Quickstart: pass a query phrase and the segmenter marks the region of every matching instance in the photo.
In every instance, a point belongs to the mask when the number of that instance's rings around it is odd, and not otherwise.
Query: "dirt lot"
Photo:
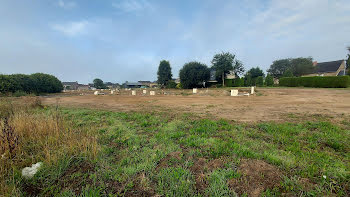
[[[131,96],[131,91],[124,90],[118,95],[112,95],[108,94],[96,96],[91,92],[86,92],[82,95],[76,92],[47,97],[43,97],[43,103],[55,105],[58,101],[60,106],[80,107],[89,108],[107,109],[115,111],[171,111],[175,113],[192,112],[204,117],[206,116],[226,119],[238,121],[280,121],[292,118],[295,114],[299,116],[315,116],[340,117],[340,118],[350,116],[350,89],[321,89],[287,88],[273,88],[269,89],[265,88],[258,88],[256,94],[248,97],[247,96],[233,97],[229,96],[229,89],[200,89],[198,94],[192,95],[191,90],[156,90],[157,96],[142,95],[142,90],[137,90],[137,96]],[[249,91],[241,88],[240,92]]]

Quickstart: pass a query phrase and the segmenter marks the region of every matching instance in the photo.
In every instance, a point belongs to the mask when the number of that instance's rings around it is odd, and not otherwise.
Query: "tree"
[[[216,54],[211,62],[213,64],[212,69],[213,67],[216,71],[216,78],[218,81],[222,81],[222,85],[224,86],[224,80],[228,74],[232,71],[233,71],[236,76],[243,73],[244,72],[244,68],[242,63],[238,60],[235,59],[235,55],[232,54],[228,52],[225,53],[223,52],[219,54]]]
[[[293,73],[293,75],[298,77],[304,75],[309,74],[313,72],[315,68],[313,65],[313,60],[311,57],[305,58],[299,57],[301,58],[297,58],[291,59],[291,69]]]
[[[277,78],[283,77],[284,73],[288,71],[289,70],[291,71],[293,76],[300,76],[312,73],[314,71],[314,67],[312,62],[312,58],[310,57],[306,58],[300,57],[298,58],[292,58],[277,60],[273,62],[273,63],[267,71],[270,74],[274,77]]]
[[[192,88],[202,86],[202,83],[208,81],[210,78],[210,70],[206,65],[199,62],[189,62],[184,65],[179,74],[182,87],[187,89],[188,88]]]
[[[33,92],[38,93],[36,94],[43,93],[55,93],[60,92],[63,90],[63,86],[60,80],[58,80],[55,76],[47,74],[41,73],[36,73],[31,75],[30,76],[30,77],[33,82]]]
[[[269,74],[276,78],[280,78],[287,70],[290,70],[291,66],[291,64],[290,59],[279,59],[281,60],[277,60],[273,61],[273,63],[267,71]]]
[[[293,72],[289,69],[287,70],[283,73],[282,77],[293,77]]]
[[[272,76],[273,75],[268,74],[265,79],[266,86],[273,86],[274,84],[274,80]]]
[[[262,70],[258,67],[253,68],[255,67],[252,68],[246,72],[248,73],[245,75],[250,77],[249,81],[250,79],[250,84],[247,84],[247,86],[256,85],[257,78],[260,76],[264,77],[264,73],[263,70]]]
[[[172,80],[172,76],[171,69],[169,61],[163,60],[162,60],[159,65],[157,74],[158,76],[158,84],[162,85],[163,86],[167,85],[168,82]]]
[[[97,89],[105,89],[105,85],[103,81],[101,79],[97,78],[93,80],[94,87]]]
[[[258,76],[256,79],[256,85],[260,87],[262,87],[264,84],[264,80],[263,76]]]
[[[348,57],[347,61],[346,62],[347,67],[346,67],[348,71],[347,74],[350,75],[350,46],[348,47],[347,48],[349,53],[347,57]]]
[[[252,86],[252,78],[250,73],[246,73],[244,80],[244,85],[247,86]]]

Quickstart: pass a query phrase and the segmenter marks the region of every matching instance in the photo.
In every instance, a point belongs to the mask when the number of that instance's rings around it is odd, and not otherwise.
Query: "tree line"
[[[0,75],[0,93],[4,93],[3,94],[19,92],[39,94],[42,93],[55,93],[60,92],[63,90],[63,86],[60,80],[58,80],[55,76],[47,74],[41,73],[36,73],[30,75],[20,74],[4,75]]]
[[[215,71],[215,78],[218,84],[222,86],[274,86],[274,79],[278,79],[282,77],[287,77],[300,76],[312,73],[314,69],[311,57],[303,58],[304,57],[275,60],[267,71],[267,76],[262,69],[258,67],[253,67],[246,72],[243,63],[239,60],[238,60],[234,54],[227,52],[222,52],[214,56],[211,62],[212,66],[210,67],[203,63],[194,61],[184,64],[179,73],[180,83],[182,88],[188,88],[201,87],[209,82],[211,71]],[[171,67],[169,61],[162,60],[159,65],[157,74],[158,78],[158,83],[163,87],[168,87],[173,88],[177,86],[172,79]],[[228,74],[232,74],[236,77],[231,80],[225,80]]]

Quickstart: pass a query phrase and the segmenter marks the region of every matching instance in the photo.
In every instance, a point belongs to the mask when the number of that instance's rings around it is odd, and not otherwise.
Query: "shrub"
[[[266,86],[273,86],[274,85],[274,81],[272,76],[271,75],[267,75],[265,80]]]
[[[168,81],[167,85],[166,83],[166,88],[173,89],[177,87],[177,84],[175,82],[171,80],[172,81]]]
[[[257,76],[256,82],[256,86],[262,87],[264,85],[264,81],[263,76],[259,76],[258,78]]]
[[[184,65],[179,74],[181,83],[183,88],[187,89],[196,87],[200,87],[203,85],[202,83],[209,80],[210,76],[210,71],[208,67],[204,64],[197,62],[189,62]]]
[[[329,88],[345,88],[349,86],[350,82],[350,77],[348,76],[330,76],[322,77],[316,76],[314,77],[285,77],[280,79],[279,84],[280,86],[295,87],[310,87]]]
[[[10,93],[16,93],[15,95],[19,95],[15,92],[30,93],[37,93],[35,94],[44,93],[53,93],[60,92],[63,90],[63,86],[60,80],[59,80],[54,76],[48,74],[38,73],[34,73],[36,74],[28,75],[21,74],[5,75],[0,75],[0,92],[5,94]]]
[[[233,79],[225,79],[225,86],[228,87],[233,87],[234,83]]]

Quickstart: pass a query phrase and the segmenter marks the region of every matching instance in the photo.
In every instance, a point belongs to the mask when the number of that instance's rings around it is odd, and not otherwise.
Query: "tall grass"
[[[97,140],[95,136],[89,130],[73,128],[70,122],[63,119],[57,107],[56,108],[45,110],[38,110],[38,108],[42,108],[40,100],[36,97],[11,100],[5,99],[0,100],[0,140],[0,173],[0,195],[19,195],[18,181],[15,177],[23,167],[30,166],[34,163],[41,161],[46,165],[54,165],[58,162],[60,158],[71,155],[81,155],[92,159],[96,157],[98,151]],[[16,136],[14,138],[8,137],[8,135]],[[17,142],[12,142],[15,138]]]

